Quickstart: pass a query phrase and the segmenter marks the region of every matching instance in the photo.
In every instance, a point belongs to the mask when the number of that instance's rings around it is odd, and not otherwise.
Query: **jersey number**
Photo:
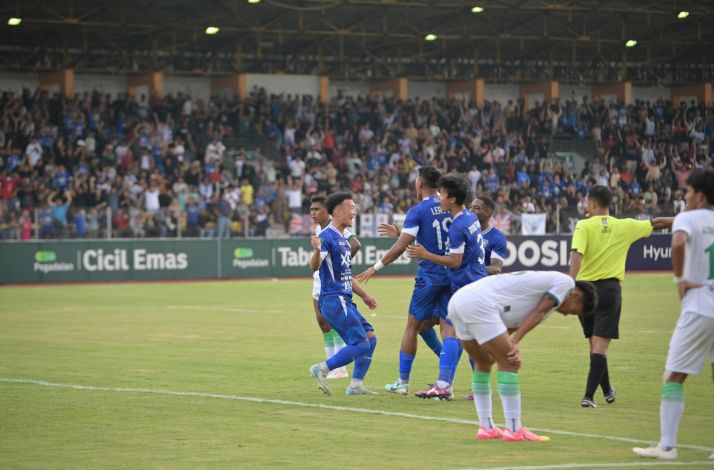
[[[704,251],[709,254],[709,275],[708,280],[714,279],[714,244],[712,244]]]
[[[440,250],[444,250],[444,241],[442,237],[442,229],[443,227],[443,232],[448,233],[448,226],[452,221],[451,217],[447,217],[440,222],[435,219],[432,224],[432,225],[436,232],[438,248]]]

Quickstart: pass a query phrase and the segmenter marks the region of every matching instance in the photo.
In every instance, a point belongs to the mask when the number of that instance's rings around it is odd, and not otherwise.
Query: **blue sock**
[[[459,340],[459,345],[458,352],[454,365],[450,379],[450,383],[453,384],[458,365],[463,352],[463,347],[460,341]]]
[[[444,338],[442,351],[440,355],[440,371],[438,379],[440,381],[451,383],[452,374],[457,358],[460,344],[458,339],[453,337]]]
[[[442,348],[442,344],[434,328],[428,329],[419,333],[422,338],[429,348],[438,356],[440,355]]]
[[[400,380],[406,383],[409,381],[411,371],[413,362],[416,355],[408,354],[400,350],[399,357],[399,370]]]
[[[371,364],[374,351],[376,347],[377,341],[376,336],[372,336],[369,340],[369,343],[360,343],[363,344],[368,344],[369,346],[368,352],[365,354],[355,358],[355,362],[352,377],[354,379],[363,380]]]
[[[358,357],[368,355],[370,350],[368,342],[362,342],[356,345],[349,345],[343,348],[330,358],[326,362],[327,367],[332,370],[350,363]]]

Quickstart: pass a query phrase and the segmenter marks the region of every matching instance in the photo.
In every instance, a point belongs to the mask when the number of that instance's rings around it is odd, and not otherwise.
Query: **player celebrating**
[[[352,220],[356,215],[355,204],[350,193],[339,192],[331,195],[325,200],[325,206],[332,219],[328,227],[317,236],[312,237],[311,242],[314,250],[310,263],[313,270],[319,270],[321,289],[318,304],[320,312],[332,329],[336,330],[347,346],[325,361],[311,366],[310,373],[317,381],[320,389],[327,395],[331,394],[327,381],[327,375],[331,371],[355,361],[352,379],[346,390],[347,395],[375,394],[363,386],[363,380],[371,364],[372,358],[377,342],[373,327],[361,315],[352,301],[352,293],[359,295],[370,309],[376,308],[377,302],[360,287],[352,284],[350,245],[344,236],[344,231],[352,225]]]
[[[557,310],[564,315],[575,314],[587,315],[594,310],[597,303],[597,292],[590,282],[576,281],[564,273],[552,272],[521,271],[486,278],[463,287],[453,295],[448,307],[448,319],[453,323],[457,336],[476,365],[473,378],[474,401],[480,425],[476,439],[493,439],[500,438],[506,441],[546,441],[548,437],[534,434],[521,424],[521,403],[518,371],[522,365],[518,345],[526,334]],[[492,403],[490,385],[490,371],[494,361],[498,364],[497,385],[506,420],[506,427],[503,431],[494,425],[492,415]],[[516,331],[509,337],[508,330]]]
[[[496,207],[494,201],[490,198],[485,196],[481,196],[474,199],[470,205],[470,209],[478,218],[481,228],[481,232],[484,244],[485,262],[486,269],[490,275],[501,273],[505,257],[507,257],[507,240],[503,233],[489,223]]]
[[[424,246],[417,244],[406,248],[411,257],[429,261],[446,267],[450,282],[452,292],[487,275],[484,263],[483,243],[479,222],[476,216],[463,206],[468,194],[468,183],[464,176],[452,174],[441,178],[438,183],[440,204],[443,211],[448,211],[452,214],[453,220],[448,231],[448,254],[444,255],[428,251]],[[417,392],[416,397],[425,398],[452,399],[452,384],[461,351],[460,345],[448,316],[440,325],[442,334],[443,346],[440,358],[440,370],[438,380],[430,389]]]
[[[712,361],[712,377],[714,381],[714,169],[695,169],[687,178],[686,211],[677,215],[673,223],[671,249],[674,279],[681,302],[681,314],[671,338],[666,363],[665,382],[661,389],[660,422],[661,437],[657,446],[646,448],[632,448],[639,456],[663,459],[677,459],[676,438],[684,406],[683,385],[689,374],[700,374],[704,362],[708,359]],[[709,457],[714,459],[714,453]]]
[[[380,226],[382,232],[392,233],[397,232],[399,238],[381,260],[355,278],[361,282],[366,282],[381,269],[395,260],[415,241],[432,252],[443,256],[445,254],[448,226],[451,222],[450,213],[442,210],[436,192],[437,184],[442,174],[432,166],[420,167],[415,183],[416,195],[422,202],[408,210],[401,235],[394,226]],[[423,324],[435,315],[445,318],[450,292],[450,282],[445,268],[429,261],[420,261],[410,302],[408,318],[399,353],[399,377],[394,383],[385,385],[387,392],[404,395],[408,394],[410,373],[417,349],[417,336]],[[439,356],[442,348],[435,331],[431,327],[420,333],[432,350]]]
[[[328,359],[346,346],[337,332],[331,328],[321,315],[318,307],[318,303],[320,292],[320,284],[319,269],[313,272],[313,286],[312,293],[313,305],[319,327],[323,333],[324,345],[327,359]],[[315,236],[319,236],[322,231],[329,225],[331,219],[325,207],[325,196],[319,195],[314,195],[311,199],[310,213],[312,220],[316,225],[315,230]],[[351,256],[353,258],[359,250],[361,245],[356,236],[346,229],[343,235],[349,241]],[[341,367],[331,371],[328,375],[328,379],[344,378],[349,376],[345,367]]]

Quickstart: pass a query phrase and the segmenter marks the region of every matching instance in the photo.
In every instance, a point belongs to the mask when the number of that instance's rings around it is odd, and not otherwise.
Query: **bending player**
[[[521,424],[521,399],[518,372],[522,363],[518,345],[525,335],[539,324],[556,310],[565,315],[589,315],[597,306],[597,295],[595,287],[589,282],[575,281],[567,275],[557,272],[522,271],[509,274],[491,276],[463,287],[453,295],[448,307],[448,318],[453,324],[457,335],[466,350],[476,364],[472,382],[475,406],[479,420],[477,439],[502,439],[506,441],[546,441],[548,437],[534,434]],[[497,385],[506,420],[505,430],[501,430],[493,424],[490,373],[494,362],[498,364]],[[509,337],[509,330],[516,331]]]
[[[409,380],[413,362],[417,351],[417,333],[421,334],[425,341],[436,354],[440,356],[442,345],[430,323],[433,314],[445,318],[447,305],[450,295],[450,282],[444,267],[429,261],[420,261],[409,307],[409,312],[399,354],[399,378],[393,383],[385,385],[387,392],[405,395],[409,393]],[[420,167],[415,183],[416,195],[421,202],[408,210],[403,228],[397,240],[380,261],[357,276],[357,280],[365,283],[381,269],[395,260],[415,241],[432,252],[443,256],[445,254],[448,229],[451,219],[449,212],[441,209],[436,191],[437,184],[441,176],[439,170],[433,167]],[[379,228],[382,233],[393,234],[399,230],[391,225],[384,225]],[[420,333],[420,329],[429,320],[430,327]]]
[[[335,330],[332,329],[322,316],[318,307],[318,303],[320,292],[320,284],[319,269],[313,272],[313,286],[312,293],[313,305],[319,327],[323,334],[324,345],[327,360],[340,350],[345,347],[345,344]],[[317,195],[311,198],[310,214],[313,222],[316,224],[314,236],[319,236],[322,231],[330,224],[331,218],[325,207],[325,196]],[[362,247],[356,236],[345,228],[344,237],[349,241],[351,257],[353,258]],[[331,371],[328,375],[328,379],[344,378],[349,377],[345,366]]]
[[[371,364],[373,355],[377,342],[373,327],[361,315],[352,301],[352,292],[356,293],[371,310],[377,307],[377,302],[358,285],[352,283],[350,246],[344,236],[345,229],[352,226],[352,220],[356,215],[355,204],[350,193],[341,192],[330,195],[325,201],[325,207],[332,217],[332,221],[319,237],[313,236],[311,240],[314,251],[310,261],[311,269],[320,271],[321,290],[318,303],[320,312],[332,329],[336,330],[347,346],[325,361],[311,366],[310,373],[316,380],[320,389],[327,395],[331,394],[327,381],[327,376],[330,371],[346,365],[354,361],[355,365],[350,383],[346,390],[346,395],[376,394],[363,386],[363,380]]]

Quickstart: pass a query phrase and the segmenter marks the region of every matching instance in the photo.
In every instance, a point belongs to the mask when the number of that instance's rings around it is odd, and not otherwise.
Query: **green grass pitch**
[[[310,298],[311,280],[81,285],[0,288],[0,468],[410,468],[488,468],[617,464],[607,468],[651,463],[632,455],[627,439],[657,441],[659,434],[659,390],[669,338],[680,311],[670,274],[630,275],[625,282],[621,339],[610,348],[611,378],[619,393],[617,403],[608,407],[598,393],[599,409],[580,409],[588,362],[587,347],[576,318],[555,315],[527,336],[521,346],[524,364],[521,374],[524,424],[551,436],[550,443],[475,442],[476,416],[472,402],[462,400],[470,387],[470,368],[463,357],[455,383],[456,399],[447,403],[383,394],[383,385],[394,380],[412,279],[375,277],[365,288],[381,303],[374,316],[358,302],[363,313],[374,324],[379,342],[366,385],[381,393],[377,396],[344,396],[345,380],[331,381],[334,396],[324,397],[308,373],[309,365],[324,359],[322,338],[315,321]],[[681,462],[691,463],[687,468],[703,467],[714,443],[714,394],[709,364],[701,376],[690,377],[685,387],[686,407],[678,439]],[[411,378],[414,391],[436,379],[438,360],[421,342]],[[498,423],[503,419],[494,383],[494,412]],[[9,379],[27,379],[61,385],[51,386]]]

